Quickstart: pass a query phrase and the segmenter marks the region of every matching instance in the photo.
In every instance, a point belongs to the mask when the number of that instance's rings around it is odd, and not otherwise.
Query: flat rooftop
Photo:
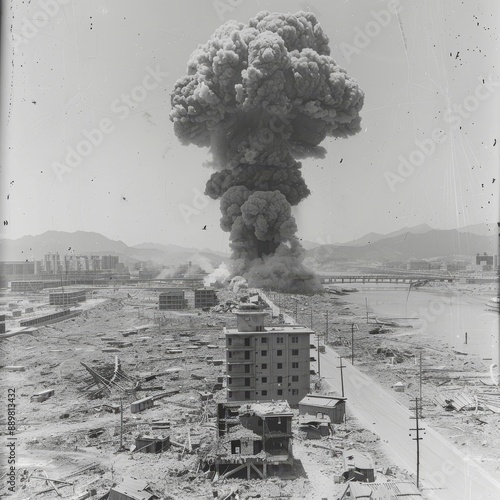
[[[316,332],[309,328],[302,325],[296,325],[284,324],[282,325],[264,326],[264,331],[240,331],[237,329],[227,329],[225,334],[234,335],[240,334],[247,336],[250,334],[255,335],[255,334],[278,333],[304,333],[313,334]]]
[[[254,414],[261,417],[272,416],[293,416],[289,403],[285,400],[278,400],[276,401],[258,401],[251,403],[244,401],[239,401],[223,402],[224,407],[238,409],[239,415]]]

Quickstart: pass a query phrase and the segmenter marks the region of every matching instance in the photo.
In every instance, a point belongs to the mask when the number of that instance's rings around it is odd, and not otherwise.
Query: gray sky
[[[10,224],[2,226],[2,236],[13,238],[48,230],[95,231],[131,245],[148,241],[227,250],[227,235],[219,227],[219,203],[199,195],[212,171],[202,165],[208,158],[208,150],[179,145],[169,118],[169,96],[175,80],[184,75],[189,56],[199,43],[204,43],[221,23],[231,19],[246,22],[261,10],[289,12],[313,10],[330,39],[333,58],[357,80],[365,93],[361,133],[346,140],[325,140],[326,158],[303,160],[303,174],[312,194],[294,210],[301,238],[321,243],[346,242],[372,231],[383,233],[422,223],[443,229],[498,220],[499,147],[500,83],[498,65],[500,3],[496,0],[382,0],[216,0],[53,0],[54,9],[45,15],[42,0],[23,3],[11,0],[4,23],[2,46],[2,212]],[[70,150],[81,152],[80,161],[68,160]],[[92,146],[84,134],[98,129]]]

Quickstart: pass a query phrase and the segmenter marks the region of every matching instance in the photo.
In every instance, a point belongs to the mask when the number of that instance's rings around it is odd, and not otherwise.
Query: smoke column
[[[210,148],[213,159],[210,165],[216,169],[208,181],[205,193],[214,199],[219,199],[222,213],[221,228],[230,233],[232,255],[231,274],[245,276],[250,286],[267,287],[283,291],[314,292],[320,288],[319,279],[302,265],[304,252],[296,236],[297,225],[290,209],[311,194],[302,176],[299,159],[309,156],[324,157],[325,150],[318,145],[327,137],[347,137],[360,131],[360,116],[364,95],[356,82],[330,57],[329,40],[312,13],[285,14],[262,12],[245,24],[231,20],[218,28],[208,42],[198,47],[190,57],[186,75],[177,81],[171,95],[172,110],[170,115],[177,136],[183,144]]]

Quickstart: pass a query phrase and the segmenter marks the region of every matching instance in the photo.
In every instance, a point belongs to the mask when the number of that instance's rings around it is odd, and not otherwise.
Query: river
[[[366,316],[366,305],[371,319],[378,318],[390,319],[402,324],[412,325],[414,333],[421,331],[432,334],[453,348],[462,352],[479,355],[487,364],[498,363],[499,351],[498,339],[499,335],[499,313],[489,308],[487,303],[490,298],[496,295],[495,291],[468,293],[459,292],[452,284],[441,288],[412,288],[408,293],[408,285],[368,284],[353,283],[345,287],[355,288],[359,291],[341,297],[345,302],[359,306],[354,309],[360,316]],[[467,344],[465,342],[467,332]]]

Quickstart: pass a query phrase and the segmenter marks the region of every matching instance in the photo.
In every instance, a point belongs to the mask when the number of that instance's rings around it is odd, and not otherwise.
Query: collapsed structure
[[[207,183],[206,194],[214,199],[221,199],[221,228],[230,233],[233,275],[240,275],[247,279],[249,285],[267,287],[279,290],[314,292],[320,289],[320,283],[314,274],[303,266],[303,249],[296,235],[297,225],[290,209],[311,194],[301,174],[301,165],[296,158],[324,156],[325,150],[318,145],[328,136],[338,138],[353,135],[361,129],[359,112],[363,105],[364,95],[358,85],[330,56],[329,40],[312,12],[289,14],[262,12],[245,24],[230,20],[218,29],[206,44],[199,46],[189,60],[186,76],[177,81],[171,95],[172,110],[170,115],[177,136],[182,143],[210,148],[216,170]]]
[[[230,402],[218,404],[217,419],[218,439],[212,448],[205,457],[205,465],[215,472],[215,476],[221,479],[237,474],[242,475],[247,478],[265,478],[269,475],[280,474],[288,472],[293,464],[292,441],[292,412],[286,400],[277,402],[257,402],[249,404]]]

